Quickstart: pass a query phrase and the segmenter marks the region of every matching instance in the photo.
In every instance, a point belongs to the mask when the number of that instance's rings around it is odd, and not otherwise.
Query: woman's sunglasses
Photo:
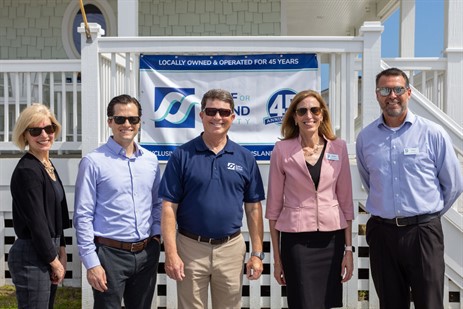
[[[52,134],[55,132],[56,128],[56,124],[52,124],[44,127],[37,127],[27,128],[27,130],[31,136],[36,137],[42,134],[42,130],[43,130],[47,133],[45,134]]]
[[[210,108],[205,108],[203,111],[207,116],[214,117],[217,113],[218,112],[221,117],[229,117],[232,113],[233,112],[229,109]]]
[[[309,108],[304,107],[296,109],[296,111],[297,115],[302,117],[302,116],[306,115],[309,110],[311,114],[315,116],[319,116],[321,114],[322,108],[320,107],[313,107]]]
[[[121,116],[112,116],[107,118],[112,119],[113,119],[116,124],[121,125],[125,123],[128,120],[130,124],[134,125],[139,123],[140,121],[140,117],[138,116],[131,116],[127,117]]]

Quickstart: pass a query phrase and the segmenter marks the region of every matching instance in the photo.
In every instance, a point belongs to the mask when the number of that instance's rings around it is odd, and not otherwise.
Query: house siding
[[[234,36],[247,35],[251,36],[270,35],[281,35],[281,25],[280,21],[281,17],[280,0],[263,0],[259,1],[245,0],[205,1],[188,1],[176,0],[172,1],[164,0],[153,1],[149,0],[139,0],[139,36],[214,36]]]
[[[265,0],[255,1],[251,0],[195,1],[173,0],[139,0],[139,36],[256,36],[281,35],[281,0]],[[69,59],[63,44],[62,31],[64,14],[71,2],[67,0],[47,0],[25,1],[2,0],[0,4],[0,59]],[[117,16],[117,0],[106,0],[116,16]],[[112,33],[117,33],[117,29],[112,29]],[[91,0],[83,3],[93,4]]]

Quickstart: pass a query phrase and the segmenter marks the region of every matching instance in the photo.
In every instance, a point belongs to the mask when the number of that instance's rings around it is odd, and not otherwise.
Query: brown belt
[[[95,236],[94,241],[96,243],[110,247],[124,250],[135,253],[139,252],[146,248],[147,244],[151,241],[152,238],[156,238],[159,242],[159,235],[155,235],[155,236],[150,237],[140,241],[131,243],[132,242],[124,242],[98,236]]]
[[[206,242],[212,245],[217,245],[226,243],[231,240],[240,235],[241,231],[239,230],[231,235],[223,238],[217,238],[219,239],[205,237],[193,234],[179,228],[178,231],[180,234],[185,236],[191,239],[193,239],[199,242]]]

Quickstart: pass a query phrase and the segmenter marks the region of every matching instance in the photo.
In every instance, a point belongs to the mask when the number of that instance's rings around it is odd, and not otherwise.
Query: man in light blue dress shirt
[[[80,258],[87,270],[87,278],[94,291],[94,308],[121,308],[122,298],[127,309],[150,309],[154,292],[160,251],[160,223],[161,201],[157,196],[161,177],[157,158],[154,154],[139,146],[134,140],[140,128],[141,106],[135,98],[127,95],[120,95],[112,99],[107,108],[108,124],[113,134],[106,143],[81,159],[76,184],[74,221]]]
[[[437,124],[412,113],[408,108],[411,91],[407,75],[399,69],[392,68],[380,72],[376,78],[376,93],[383,114],[359,133],[356,145],[358,167],[362,181],[368,193],[366,209],[372,215],[367,224],[366,238],[370,249],[370,260],[372,276],[382,309],[401,309],[410,307],[410,290],[416,309],[436,309],[443,308],[444,271],[444,241],[440,218],[452,205],[463,191],[463,182],[460,163],[454,151],[451,139],[445,130]]]

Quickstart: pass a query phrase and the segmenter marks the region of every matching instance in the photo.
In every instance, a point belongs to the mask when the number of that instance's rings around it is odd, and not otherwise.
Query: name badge
[[[339,156],[336,154],[327,153],[327,158],[328,160],[337,161],[339,160]]]
[[[419,153],[419,149],[417,148],[405,148],[404,151],[404,155],[415,155]]]

